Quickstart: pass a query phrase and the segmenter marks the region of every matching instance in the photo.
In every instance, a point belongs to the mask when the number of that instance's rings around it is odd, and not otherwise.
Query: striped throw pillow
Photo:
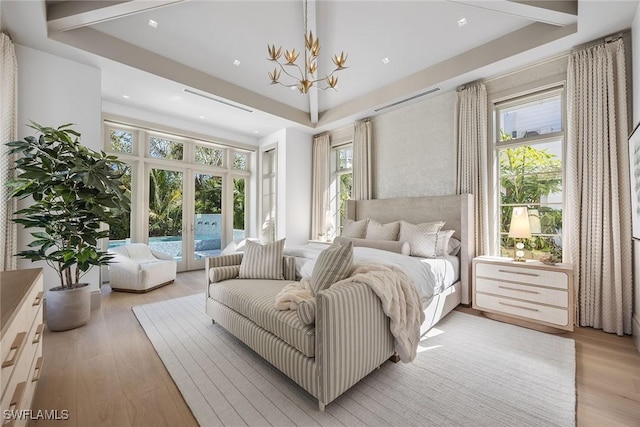
[[[374,220],[370,219],[367,226],[366,233],[366,239],[371,240],[380,240],[397,241],[400,228],[400,222],[398,221],[386,224],[382,224]]]
[[[445,223],[444,221],[417,224],[413,224],[403,221],[401,221],[400,233],[399,240],[408,242],[410,244],[411,256],[428,257],[435,257],[437,249],[437,239],[438,233]]]
[[[310,281],[311,290],[316,294],[321,291],[328,288],[333,284],[348,277],[351,271],[353,262],[353,246],[352,242],[348,241],[342,244],[339,242],[334,242],[331,246],[320,253],[315,263]]]
[[[265,279],[284,280],[283,271],[283,251],[285,239],[282,239],[275,242],[263,245],[259,243],[247,240],[243,258],[241,263],[238,277],[241,279]]]

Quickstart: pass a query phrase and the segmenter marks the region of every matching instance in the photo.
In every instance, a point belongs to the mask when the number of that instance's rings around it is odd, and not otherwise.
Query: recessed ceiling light
[[[240,65],[240,61],[236,59],[236,61],[235,59],[233,63],[235,66],[239,66]]]
[[[149,26],[153,28],[157,28],[158,26],[158,22],[152,19],[149,19],[148,24]]]
[[[295,86],[291,86],[290,88],[291,90],[295,90],[298,88]]]
[[[388,64],[390,61],[388,57],[384,57],[382,60],[382,61],[384,64]]]
[[[466,18],[462,18],[457,21],[459,27],[461,27],[467,24],[467,22]]]
[[[198,117],[201,119],[205,119],[205,116],[201,115]]]
[[[130,99],[130,96],[128,95],[122,95],[122,97],[126,99]]]
[[[257,130],[252,131],[256,134],[260,132]]]

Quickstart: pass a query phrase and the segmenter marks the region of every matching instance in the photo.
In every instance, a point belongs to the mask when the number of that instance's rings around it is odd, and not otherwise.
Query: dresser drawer
[[[476,292],[489,293],[498,296],[503,296],[538,303],[548,304],[562,308],[567,308],[569,304],[569,299],[568,292],[564,290],[552,289],[517,283],[513,283],[478,277],[475,282]]]
[[[489,263],[477,262],[475,265],[475,276],[529,284],[538,285],[561,289],[568,289],[568,278],[567,274],[562,272],[543,269],[529,268],[515,264],[511,265],[490,264]]]
[[[525,318],[557,325],[562,326],[567,326],[569,321],[569,314],[567,309],[545,306],[527,302],[491,295],[476,293],[476,306],[482,310],[519,316]]]

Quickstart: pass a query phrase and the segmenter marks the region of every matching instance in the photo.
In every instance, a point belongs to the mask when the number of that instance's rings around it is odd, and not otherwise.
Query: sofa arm
[[[316,295],[316,360],[319,378],[318,398],[321,405],[328,404],[387,360],[394,353],[394,338],[390,331],[388,316],[384,314],[380,300],[367,285],[360,283],[351,283],[347,286],[334,287],[320,292]]]
[[[174,261],[174,259],[173,255],[168,254],[151,249],[150,250],[151,252],[154,257],[161,260]]]

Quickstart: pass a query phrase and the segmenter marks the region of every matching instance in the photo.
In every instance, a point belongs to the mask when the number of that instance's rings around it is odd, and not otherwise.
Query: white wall
[[[455,92],[451,91],[373,118],[373,146],[374,198],[387,198],[453,194],[455,190],[456,168],[456,152],[454,136],[455,126]]]
[[[632,114],[632,126],[636,126],[640,121],[640,4],[636,11],[631,30],[632,43],[632,79],[631,86],[633,103]],[[633,334],[637,349],[640,351],[640,241],[634,240],[634,300]]]
[[[15,44],[18,66],[18,137],[21,139],[34,133],[32,129],[26,127],[30,120],[46,126],[56,127],[63,124],[74,123],[74,129],[82,134],[81,141],[87,147],[98,150],[102,148],[101,117],[101,74],[100,70],[39,51],[31,48]],[[44,266],[45,290],[59,285],[58,275],[53,270]],[[84,276],[83,281],[91,284],[92,290],[98,290],[99,274],[98,269],[94,269]],[[31,239],[30,234],[24,230],[19,230],[18,241],[18,249],[23,250]],[[43,266],[26,260],[19,260],[18,268],[33,268]]]

